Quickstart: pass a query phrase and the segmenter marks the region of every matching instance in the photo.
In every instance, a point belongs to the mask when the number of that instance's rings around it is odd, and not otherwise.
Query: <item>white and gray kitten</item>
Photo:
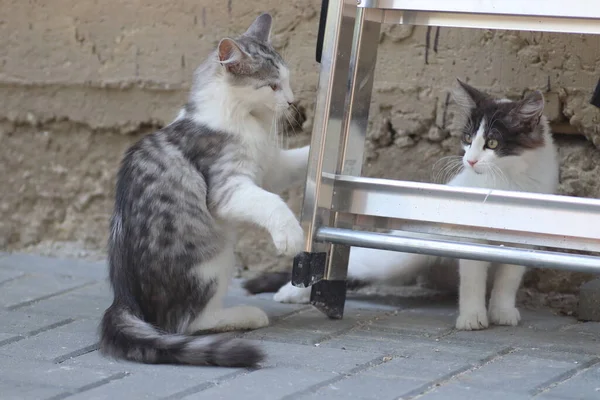
[[[460,81],[454,97],[468,117],[463,129],[462,142],[465,153],[462,159],[462,171],[447,183],[451,186],[456,186],[555,194],[558,185],[559,164],[556,150],[547,120],[543,115],[544,99],[541,92],[536,91],[519,101],[495,99]],[[519,311],[515,306],[516,295],[526,267],[503,264],[494,265],[495,274],[489,305],[486,310],[486,284],[490,262],[467,260],[459,260],[459,315],[456,322],[456,329],[473,330],[487,328],[490,322],[501,325],[517,325],[520,319]],[[441,260],[435,257],[362,248],[351,248],[348,279],[361,282],[407,283],[415,280],[418,275],[433,272],[432,266],[439,266]],[[274,296],[275,301],[297,303],[308,303],[310,295],[310,288],[304,289],[294,287],[288,281]],[[275,279],[282,280],[280,275],[273,279],[272,286],[276,284]],[[414,234],[415,238],[427,236]],[[252,281],[246,285],[252,288]],[[265,281],[271,278],[263,277]]]
[[[100,349],[105,355],[148,363],[174,363],[228,366],[252,366],[263,358],[262,352],[248,342],[216,335],[194,336],[200,333],[253,329],[267,326],[270,320],[260,308],[246,306],[223,308],[223,302],[234,268],[235,227],[240,222],[249,222],[268,230],[279,253],[290,255],[298,254],[304,243],[303,232],[295,216],[280,196],[274,193],[305,178],[308,149],[280,150],[276,144],[275,119],[293,103],[288,67],[269,41],[272,21],[270,15],[264,14],[257,18],[246,32],[236,39],[225,38],[197,71],[188,104],[170,125],[141,139],[126,152],[118,173],[115,204],[108,246],[111,285],[114,292],[114,301],[105,313],[100,326]]]

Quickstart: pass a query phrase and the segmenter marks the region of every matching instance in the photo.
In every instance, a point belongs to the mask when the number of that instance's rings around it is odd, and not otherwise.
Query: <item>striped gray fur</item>
[[[199,365],[252,366],[264,358],[261,350],[248,342],[216,335],[195,336],[194,326],[210,326],[209,318],[218,319],[219,305],[225,283],[219,280],[229,275],[215,269],[220,259],[227,261],[233,253],[231,229],[240,217],[224,215],[225,211],[232,208],[244,185],[261,186],[265,171],[243,136],[235,129],[225,126],[220,129],[201,122],[199,115],[208,107],[211,94],[206,92],[207,84],[220,79],[226,87],[239,87],[253,90],[272,85],[280,85],[279,77],[283,62],[268,40],[271,27],[271,16],[264,14],[259,16],[245,34],[235,39],[225,39],[197,70],[189,101],[177,119],[165,128],[144,137],[126,151],[117,176],[115,206],[111,220],[108,246],[110,282],[114,292],[114,301],[105,313],[100,326],[100,348],[104,355],[148,363],[178,363]],[[263,321],[214,328],[218,331],[258,327],[269,321],[260,309],[253,309]]]

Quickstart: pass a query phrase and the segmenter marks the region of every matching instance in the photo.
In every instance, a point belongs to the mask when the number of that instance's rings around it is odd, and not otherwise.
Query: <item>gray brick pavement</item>
[[[330,321],[310,306],[277,304],[268,295],[248,297],[235,281],[226,304],[254,304],[268,312],[272,320],[270,327],[244,334],[248,339],[259,342],[269,358],[256,370],[136,364],[106,359],[97,353],[97,322],[110,300],[104,263],[89,263],[79,260],[61,260],[29,255],[0,254],[0,399],[70,399],[274,399],[422,399],[429,400],[478,399],[493,400],[500,399],[583,400],[600,399],[600,323],[579,323],[573,318],[557,316],[548,310],[522,311],[523,323],[517,328],[497,327],[481,332],[457,332],[452,328],[456,312],[453,300],[418,298],[377,299],[373,298],[349,299],[344,320]]]

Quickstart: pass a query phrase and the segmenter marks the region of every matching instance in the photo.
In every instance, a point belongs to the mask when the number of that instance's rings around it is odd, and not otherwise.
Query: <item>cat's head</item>
[[[543,117],[544,99],[541,91],[534,91],[518,101],[512,101],[505,99],[496,99],[459,80],[458,87],[453,93],[455,101],[463,108],[467,117],[462,130],[462,144],[465,151],[463,158],[463,163],[466,168],[480,174],[486,174],[496,168],[505,170],[518,163],[515,157],[520,156],[527,152],[543,147],[545,143],[545,117]]]
[[[289,70],[285,62],[272,46],[270,40],[272,18],[269,14],[265,13],[256,18],[246,32],[236,39],[228,38],[222,39],[218,45],[216,56],[228,90],[235,97],[235,101],[241,102],[251,110],[265,108],[272,111],[287,109],[294,102],[294,96],[290,86]]]

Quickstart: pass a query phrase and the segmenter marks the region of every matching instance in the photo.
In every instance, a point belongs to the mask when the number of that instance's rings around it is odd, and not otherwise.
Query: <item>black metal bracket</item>
[[[312,286],[310,302],[314,306],[328,317],[331,319],[342,319],[343,317],[346,296],[347,282],[343,280],[323,280]]]
[[[336,281],[323,280],[327,258],[327,253],[323,252],[302,252],[295,257],[292,273],[292,285],[299,287],[308,287],[312,286],[310,303],[314,306],[328,317],[332,319],[342,319],[345,305],[347,281],[343,280],[334,280]]]
[[[322,0],[320,17],[318,31],[316,47],[316,60],[319,64],[321,61],[322,53],[325,30],[329,0]]]
[[[599,108],[600,108],[600,78],[590,101],[591,104]]]
[[[324,276],[327,254],[324,252],[303,252],[295,256],[294,261],[291,280],[293,285],[299,287],[308,287],[320,281]]]

